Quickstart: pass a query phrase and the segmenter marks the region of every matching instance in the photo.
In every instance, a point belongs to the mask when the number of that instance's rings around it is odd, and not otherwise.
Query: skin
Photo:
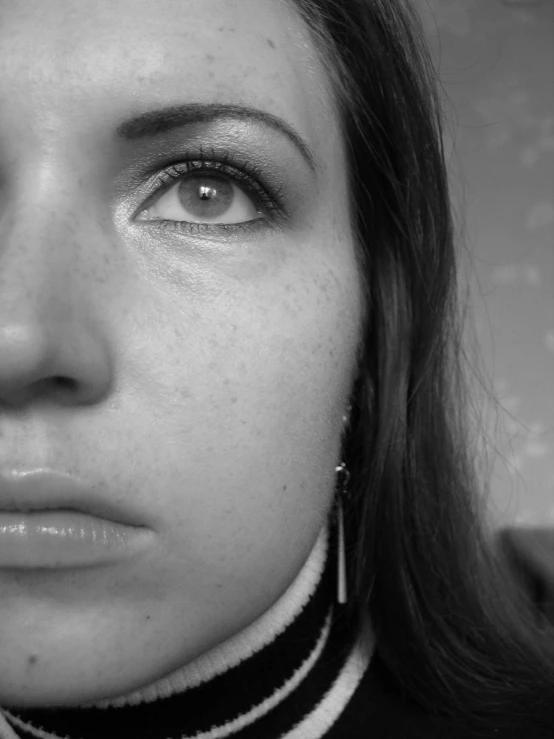
[[[307,32],[293,8],[275,0],[98,0],[0,0],[0,470],[47,467],[83,477],[106,497],[137,512],[146,526],[147,542],[140,552],[102,567],[9,570],[0,564],[0,704],[28,706],[70,705],[117,696],[153,682],[239,632],[263,614],[282,595],[307,560],[332,503],[344,413],[352,387],[361,320],[361,295],[349,217],[345,157],[326,77]],[[238,165],[248,160],[284,193],[284,215],[277,220],[268,214],[258,227],[172,229],[138,218],[155,189],[153,173],[183,159],[199,143],[208,151],[224,148]],[[122,121],[150,110],[191,102],[247,105],[283,118],[314,151],[315,173],[288,138],[257,123],[201,123],[144,139],[120,140],[115,131]],[[238,200],[244,219],[257,211],[248,197]]]

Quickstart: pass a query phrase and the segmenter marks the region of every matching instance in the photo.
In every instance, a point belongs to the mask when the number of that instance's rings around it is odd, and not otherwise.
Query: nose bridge
[[[0,224],[0,301],[2,322],[10,312],[25,310],[39,311],[46,315],[53,308],[57,313],[57,320],[61,318],[60,312],[70,297],[76,282],[84,283],[86,278],[87,256],[79,230],[84,231],[84,214],[80,214],[81,230],[76,219],[78,212],[78,186],[65,181],[63,187],[56,183],[54,173],[35,167],[32,172],[25,171],[15,178]]]
[[[105,240],[97,238],[94,208],[87,200],[82,181],[75,170],[62,172],[46,160],[39,166],[35,161],[31,167],[28,162],[15,169],[0,222],[0,402],[21,402],[37,390],[55,382],[58,394],[60,377],[65,379],[64,387],[74,387],[73,398],[97,397],[106,383],[109,367],[108,337],[103,336],[96,311],[103,299],[99,296],[103,280],[99,271],[105,268]]]

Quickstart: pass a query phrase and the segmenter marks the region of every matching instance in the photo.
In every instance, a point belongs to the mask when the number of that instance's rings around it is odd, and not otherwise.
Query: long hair
[[[443,142],[443,119],[438,81],[429,56],[418,15],[406,0],[293,0],[312,35],[328,73],[347,152],[355,243],[365,299],[365,313],[350,429],[344,441],[344,456],[351,473],[352,498],[344,512],[349,604],[343,609],[354,639],[361,635],[369,613],[380,655],[399,692],[431,714],[457,718],[461,724],[478,728],[510,726],[514,720],[530,716],[537,704],[548,705],[554,686],[554,632],[537,619],[527,598],[514,585],[495,548],[486,518],[486,500],[477,469],[472,416],[471,368],[464,344],[465,310],[459,291],[459,267]]]

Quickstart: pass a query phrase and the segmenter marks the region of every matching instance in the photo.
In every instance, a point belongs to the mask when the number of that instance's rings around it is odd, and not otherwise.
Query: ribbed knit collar
[[[223,739],[227,737],[234,739],[320,739],[337,719],[360,682],[370,662],[371,654],[359,643],[352,649],[340,618],[340,606],[335,605],[336,585],[334,538],[326,525],[322,530],[305,564],[291,585],[272,607],[245,629],[175,672],[149,686],[118,698],[71,708],[41,709],[3,709],[3,715],[18,737],[48,739],[114,739],[131,736],[135,739]],[[3,728],[0,715],[0,737],[9,737],[9,729]]]

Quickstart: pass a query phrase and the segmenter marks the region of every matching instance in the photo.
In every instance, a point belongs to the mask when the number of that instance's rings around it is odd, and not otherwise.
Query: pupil
[[[198,190],[198,196],[203,200],[208,200],[213,199],[217,195],[217,191],[213,188],[204,186],[200,186]]]

